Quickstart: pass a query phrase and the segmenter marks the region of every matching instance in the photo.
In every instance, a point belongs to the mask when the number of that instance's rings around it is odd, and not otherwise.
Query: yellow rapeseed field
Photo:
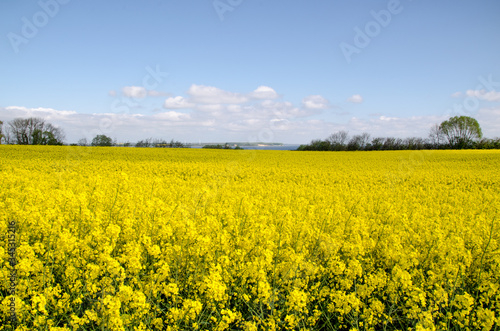
[[[500,151],[441,151],[319,152],[177,149],[0,146],[0,236],[1,292],[0,330],[11,330],[14,301],[17,330],[498,330],[500,326]],[[9,228],[15,226],[15,267],[10,266]]]

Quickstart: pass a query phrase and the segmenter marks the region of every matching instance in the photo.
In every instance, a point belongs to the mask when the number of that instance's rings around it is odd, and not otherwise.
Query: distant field
[[[460,330],[497,330],[500,326],[500,151],[287,152],[283,151],[1,146],[0,153],[0,226],[1,295],[0,330],[10,330],[12,273],[9,263],[8,225],[14,220],[16,229],[15,311],[20,329],[67,330],[236,330],[321,330]]]

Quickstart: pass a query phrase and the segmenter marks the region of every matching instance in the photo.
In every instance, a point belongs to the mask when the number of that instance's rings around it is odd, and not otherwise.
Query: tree
[[[12,142],[21,145],[62,145],[65,137],[63,130],[49,123],[46,123],[44,119],[32,117],[27,119],[17,118],[9,122],[9,130],[8,134],[12,137]]]
[[[450,147],[459,149],[464,148],[471,147],[474,141],[482,137],[482,132],[478,122],[473,118],[466,116],[456,116],[451,118],[448,120],[444,121],[440,124],[439,128],[448,141]]]
[[[436,124],[435,125],[431,127],[429,134],[429,138],[432,145],[434,145],[435,148],[439,148],[440,145],[444,142],[445,138],[445,137],[441,129],[440,130],[440,125]]]
[[[365,132],[360,135],[360,141],[362,149],[366,149],[368,147],[370,139],[370,134],[366,132]]]
[[[311,148],[311,150],[318,151],[327,151],[332,149],[330,142],[325,140],[312,140],[310,144]]]
[[[112,142],[112,138],[108,137],[105,135],[98,135],[94,137],[91,144],[93,146],[102,146],[100,147],[108,146],[112,146],[113,140]]]
[[[148,138],[148,139],[138,141],[135,146],[136,147],[151,147],[152,145],[152,138]]]
[[[3,121],[0,121],[0,144],[1,144],[4,137],[4,135],[2,133]]]
[[[365,132],[359,135],[354,135],[349,141],[347,145],[347,150],[352,151],[360,150],[364,150],[368,147],[370,136],[368,133]]]
[[[347,145],[347,150],[349,151],[353,151],[360,150],[364,147],[362,145],[363,143],[362,139],[363,139],[362,135],[355,135],[353,136],[352,136]]]
[[[396,149],[396,147],[397,141],[396,143],[396,138],[392,137],[386,137],[383,144],[383,150],[392,150]]]
[[[88,146],[88,142],[86,138],[83,138],[79,139],[77,144],[79,145],[77,146]]]
[[[332,150],[340,151],[341,150],[345,150],[348,139],[348,132],[346,131],[339,131],[335,133],[330,135],[327,139],[331,146]]]
[[[385,138],[381,137],[375,137],[371,142],[371,149],[374,150],[382,150],[383,148]]]
[[[174,141],[172,138],[169,144],[169,147],[174,148],[190,148],[190,146],[189,144],[185,144],[179,141]],[[236,147],[238,147],[237,145]]]

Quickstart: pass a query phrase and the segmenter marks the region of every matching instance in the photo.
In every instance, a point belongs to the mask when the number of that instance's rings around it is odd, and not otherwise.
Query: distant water
[[[270,146],[240,146],[244,149],[249,150],[295,150],[301,145],[274,145]],[[192,148],[202,148],[201,146],[197,145],[195,146],[190,147]],[[231,148],[235,148],[232,145]]]
[[[240,146],[244,149],[249,150],[295,150],[301,145],[273,145],[269,146]],[[202,148],[202,146],[197,145],[190,147],[193,148]],[[232,145],[231,148],[235,148]]]
[[[242,146],[243,149],[258,150],[295,150],[301,145],[273,145],[269,146]]]

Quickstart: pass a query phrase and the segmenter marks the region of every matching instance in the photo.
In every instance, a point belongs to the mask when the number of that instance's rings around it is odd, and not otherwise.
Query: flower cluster
[[[4,243],[0,248],[0,330],[10,330],[10,270],[8,246],[8,224],[14,219],[17,225],[15,305],[19,330],[43,329],[48,330],[321,330],[487,330],[500,328],[500,151],[412,151],[349,153],[181,149],[147,149],[27,146],[0,146],[0,234]]]

